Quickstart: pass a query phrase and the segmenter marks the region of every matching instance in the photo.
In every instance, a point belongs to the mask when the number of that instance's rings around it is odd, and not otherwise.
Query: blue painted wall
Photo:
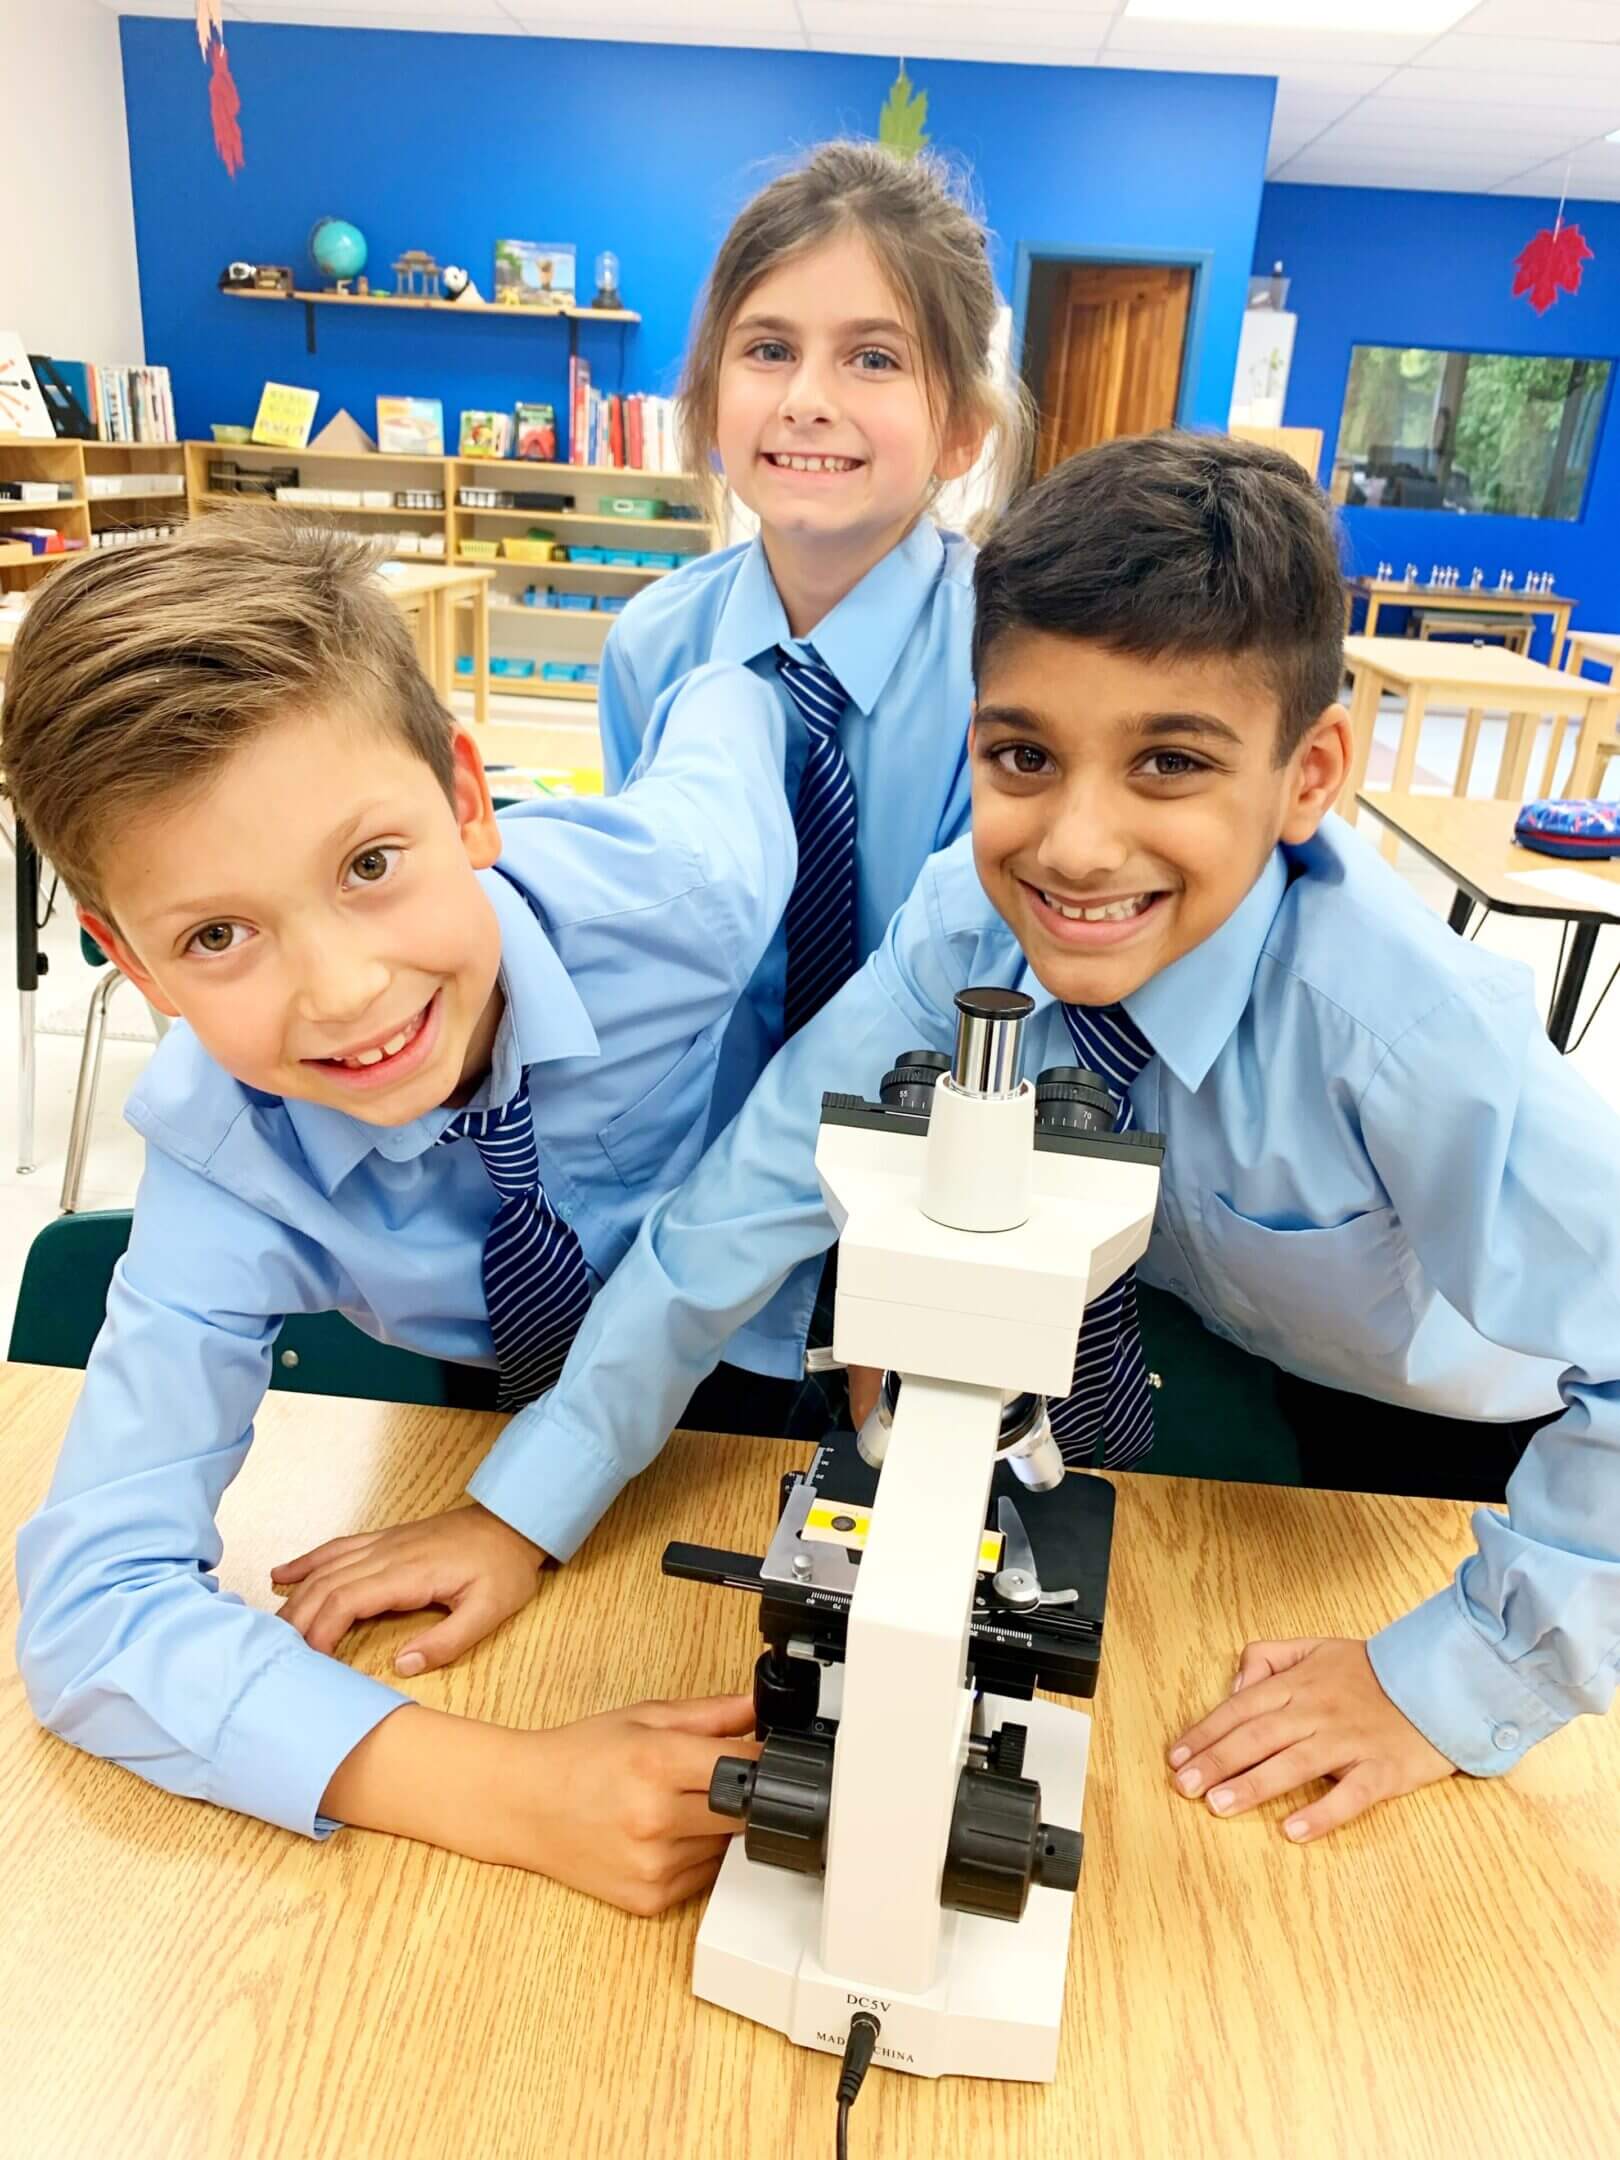
[[[564,396],[567,336],[563,326],[325,310],[318,315],[319,356],[305,356],[302,311],[224,299],[213,286],[229,259],[286,262],[311,283],[305,243],[317,216],[343,215],[367,234],[372,279],[387,288],[391,260],[409,246],[469,267],[488,297],[498,236],[576,243],[583,298],[596,251],[618,251],[625,299],[645,320],[625,335],[623,380],[617,331],[587,325],[583,342],[599,387],[672,391],[697,291],[731,215],[787,155],[838,132],[872,133],[895,68],[889,60],[827,54],[230,24],[229,56],[241,97],[247,165],[233,184],[212,149],[203,71],[189,22],[126,17],[121,27],[147,354],[172,368],[182,431],[201,435],[212,421],[250,419],[266,377],[322,390],[318,427],[342,404],[370,428],[378,393],[441,396],[450,431],[460,408]],[[1017,245],[1183,248],[1213,255],[1192,407],[1196,421],[1224,425],[1260,201],[1274,87],[1272,80],[926,61],[915,64],[935,144],[970,163],[994,230],[998,282],[1010,299]]]
[[[1510,295],[1515,257],[1537,229],[1552,224],[1557,205],[1549,199],[1276,184],[1266,187],[1255,256],[1257,271],[1283,260],[1300,321],[1284,419],[1324,430],[1324,483],[1330,470],[1353,344],[1360,342],[1620,359],[1620,203],[1571,202],[1565,216],[1580,225],[1595,253],[1576,296],[1563,295],[1543,317]],[[1499,570],[1555,572],[1558,588],[1582,601],[1576,620],[1601,629],[1620,625],[1620,384],[1615,384],[1603,425],[1583,519],[1572,523],[1401,510],[1346,509],[1343,519],[1354,568],[1370,572],[1380,560],[1419,563],[1423,577],[1435,561],[1460,565],[1465,581],[1477,563],[1494,586]]]

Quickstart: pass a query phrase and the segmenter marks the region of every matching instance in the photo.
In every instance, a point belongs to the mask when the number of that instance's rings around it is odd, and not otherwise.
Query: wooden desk
[[[437,565],[391,562],[381,566],[380,574],[391,595],[412,620],[422,665],[441,701],[449,710],[456,683],[455,609],[470,604],[473,614],[473,688],[475,722],[488,722],[490,641],[488,592],[496,573],[490,569],[460,565]]]
[[[1227,1825],[1172,1793],[1162,1758],[1177,1728],[1223,1693],[1246,1637],[1374,1628],[1442,1581],[1470,1543],[1461,1506],[1124,1475],[1059,2077],[1049,2089],[872,2074],[852,2120],[854,2160],[1124,2160],[1345,2160],[1602,2155],[1620,2148],[1620,1723],[1586,1720],[1535,1750],[1510,1781],[1452,1780],[1384,1809],[1304,1852],[1279,1834],[1288,1802]],[[11,1663],[15,1589],[0,1596],[0,1989],[7,2011],[4,2153],[118,2160],[538,2160],[565,2153],[653,2160],[820,2160],[831,2150],[836,2061],[694,2000],[688,1980],[698,1908],[637,1922],[544,1881],[359,1832],[322,1846],[155,1791],[36,1729]],[[760,1550],[779,1473],[807,1456],[788,1443],[679,1436],[529,1609],[455,1667],[411,1685],[423,1702],[511,1722],[565,1719],[650,1693],[706,1691],[745,1683],[757,1648],[752,1600],[662,1578],[657,1557],[671,1535]],[[270,1564],[326,1535],[448,1505],[499,1427],[491,1416],[271,1395],[224,1510],[224,1586],[266,1607]],[[0,1367],[0,1513],[7,1531],[39,1500],[78,1375]],[[410,1620],[365,1626],[348,1655],[384,1677]]]
[[[1551,635],[1549,650],[1554,662],[1558,661],[1573,610],[1579,604],[1575,599],[1552,592],[1475,590],[1465,587],[1432,587],[1421,582],[1383,580],[1362,576],[1347,581],[1347,626],[1355,597],[1365,598],[1366,612],[1361,635],[1373,637],[1382,606],[1422,608],[1425,612],[1446,611],[1467,614],[1523,614],[1548,616]]]
[[[1453,792],[1465,796],[1485,709],[1507,710],[1508,736],[1496,791],[1498,799],[1523,800],[1529,760],[1541,716],[1574,716],[1580,724],[1568,794],[1591,794],[1598,742],[1611,724],[1618,694],[1611,685],[1587,681],[1499,649],[1384,638],[1352,637],[1345,641],[1345,662],[1354,684],[1350,710],[1353,739],[1352,767],[1337,805],[1352,822],[1362,791],[1381,695],[1387,690],[1405,698],[1406,707],[1392,781],[1394,794],[1410,792],[1425,712],[1430,699],[1447,698],[1468,710]],[[1542,792],[1550,790],[1559,752],[1561,729],[1555,727]]]
[[[1548,1035],[1560,1051],[1567,1050],[1598,934],[1605,923],[1620,923],[1620,859],[1574,862],[1522,847],[1512,838],[1517,804],[1408,794],[1363,792],[1361,805],[1450,879],[1459,889],[1449,917],[1453,930],[1466,933],[1475,906],[1508,914],[1568,922],[1573,932],[1549,1011]],[[1578,870],[1594,883],[1586,904],[1515,883],[1516,875],[1540,870]],[[1600,896],[1605,886],[1613,896],[1607,902]]]

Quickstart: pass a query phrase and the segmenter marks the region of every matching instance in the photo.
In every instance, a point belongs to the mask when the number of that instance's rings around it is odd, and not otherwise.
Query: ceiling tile
[[[1456,34],[1517,35],[1564,40],[1620,41],[1620,11],[1611,0],[1484,0],[1458,27]]]
[[[1495,37],[1452,33],[1437,40],[1410,64],[1418,71],[1445,70],[1457,76],[1483,71],[1499,74],[1564,72],[1607,81],[1620,80],[1620,42],[1602,43],[1567,41],[1555,43],[1532,37]]]
[[[820,44],[859,35],[863,51],[882,45],[895,54],[930,51],[943,56],[969,48],[1013,44],[1094,52],[1100,48],[1108,18],[1022,5],[943,10],[931,5],[872,5],[869,0],[799,0],[804,29]]]
[[[1095,66],[1098,52],[1094,45],[1057,44],[1049,45],[1027,39],[1007,44],[980,43],[938,32],[933,38],[920,33],[903,48],[908,63],[914,59],[975,61],[1003,65],[1045,65],[1063,67]],[[811,50],[896,58],[899,49],[893,37],[870,36],[858,28],[841,34],[813,35],[806,41]]]
[[[1395,73],[1377,94],[1381,100],[1487,103],[1514,106],[1553,106],[1573,111],[1620,107],[1620,86],[1570,75],[1470,71],[1451,74],[1438,70],[1407,68]]]
[[[1217,71],[1236,60],[1262,63],[1275,74],[1294,64],[1317,68],[1342,62],[1351,65],[1401,64],[1432,41],[1428,36],[1368,35],[1343,31],[1284,30],[1240,24],[1225,26],[1121,18],[1107,49],[1173,58],[1186,66]]]
[[[713,33],[757,32],[803,44],[802,29],[792,0],[710,0],[700,9],[690,0],[619,0],[592,13],[586,0],[503,0],[507,12],[532,36],[607,37],[622,41],[671,39],[714,43],[720,41]]]

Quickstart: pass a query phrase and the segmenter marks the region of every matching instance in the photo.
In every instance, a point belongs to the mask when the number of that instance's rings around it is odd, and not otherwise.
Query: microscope
[[[954,1059],[924,1050],[903,1055],[873,1102],[841,1093],[824,1096],[815,1167],[840,1235],[833,1354],[885,1372],[879,1401],[858,1436],[840,1435],[781,1483],[779,1519],[764,1558],[675,1543],[664,1553],[664,1572],[756,1594],[765,1646],[754,1675],[759,1761],[722,1757],[710,1787],[711,1808],[746,1824],[726,1855],[696,1941],[697,1995],[836,2055],[859,2011],[880,2021],[874,2060],[917,2074],[1049,2080],[1055,2075],[1090,1728],[1086,1711],[1034,1697],[1036,1688],[1089,1699],[1100,1660],[1114,1493],[1103,1478],[1065,1473],[1045,1405],[1070,1391],[1083,1313],[1147,1248],[1164,1145],[1158,1135],[1113,1132],[1113,1103],[1099,1076],[1068,1066],[1020,1080],[1022,1031],[1033,1001],[1013,990],[961,992]]]

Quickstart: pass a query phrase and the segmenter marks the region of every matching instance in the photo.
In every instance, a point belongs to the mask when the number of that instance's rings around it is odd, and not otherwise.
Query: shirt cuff
[[[1478,1778],[1510,1771],[1531,1747],[1567,1722],[1523,1681],[1466,1616],[1456,1581],[1371,1638],[1367,1647],[1376,1678],[1392,1702],[1457,1768]]]
[[[585,1436],[546,1416],[545,1399],[510,1420],[467,1485],[471,1496],[559,1562],[570,1559],[629,1481],[629,1474],[618,1464],[604,1461]]]
[[[381,1721],[410,1698],[380,1682],[297,1642],[257,1671],[226,1718],[207,1796],[218,1804],[311,1837],[324,1838],[343,1825],[318,1813],[320,1800],[340,1764]]]

